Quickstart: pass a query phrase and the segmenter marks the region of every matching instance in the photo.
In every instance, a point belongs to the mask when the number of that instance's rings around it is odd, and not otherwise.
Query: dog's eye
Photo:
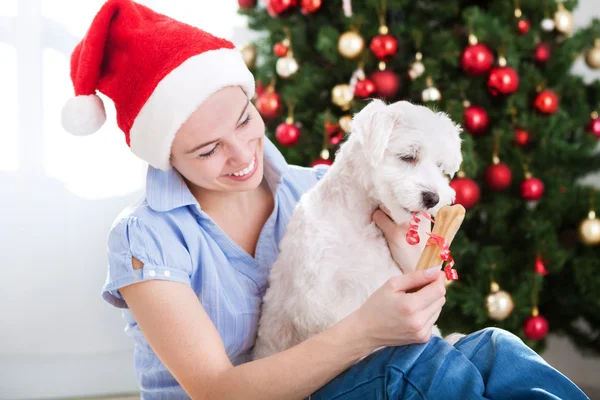
[[[408,163],[414,163],[417,161],[417,157],[414,155],[408,155],[404,154],[406,155],[400,155],[398,156],[400,160],[401,160]]]
[[[438,163],[437,166],[439,169],[442,169],[443,164],[442,163]]]

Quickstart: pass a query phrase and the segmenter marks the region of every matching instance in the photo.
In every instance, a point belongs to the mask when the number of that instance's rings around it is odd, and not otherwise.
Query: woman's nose
[[[245,143],[237,142],[231,147],[230,159],[230,163],[235,166],[246,166],[250,164],[254,156],[254,151],[250,143],[246,142]]]

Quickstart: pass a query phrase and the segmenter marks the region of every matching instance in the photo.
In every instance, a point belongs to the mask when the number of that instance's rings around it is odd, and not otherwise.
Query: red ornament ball
[[[544,64],[550,60],[551,54],[551,49],[549,45],[545,43],[540,43],[536,46],[535,51],[534,57],[536,64],[540,65]]]
[[[256,84],[255,92],[257,96],[259,96],[264,92],[265,88],[262,82],[261,81],[257,81]]]
[[[525,335],[528,339],[535,340],[540,340],[544,338],[547,334],[549,329],[549,325],[547,319],[540,315],[528,317],[524,323],[523,328]]]
[[[501,191],[509,187],[511,183],[512,179],[512,174],[510,169],[505,163],[491,164],[486,170],[485,175],[485,180],[488,187],[492,190],[497,191]]]
[[[331,160],[327,159],[327,160],[320,158],[317,159],[311,163],[311,167],[314,167],[318,165],[332,165],[333,163]]]
[[[546,89],[539,93],[534,101],[534,105],[537,110],[545,114],[551,114],[555,113],[558,109],[559,105],[559,99],[557,95],[553,91]]]
[[[334,132],[330,134],[328,134],[328,139],[329,143],[335,146],[341,143],[344,137],[344,133],[341,129],[338,131]]]
[[[362,99],[370,97],[376,90],[375,84],[372,80],[368,79],[364,79],[357,82],[355,89],[354,95],[357,97]]]
[[[297,144],[300,138],[300,129],[295,124],[291,123],[281,123],[276,129],[275,137],[280,144],[287,147],[291,147]]]
[[[548,274],[548,272],[544,264],[542,259],[538,256],[536,259],[534,266],[534,270],[535,274],[544,276]]]
[[[287,55],[288,49],[289,48],[282,43],[283,42],[279,42],[274,45],[273,50],[274,54],[279,57],[283,57]]]
[[[455,204],[461,204],[465,209],[469,209],[475,206],[478,202],[480,198],[480,190],[478,184],[471,179],[459,177],[452,180],[450,183],[451,188],[455,190],[456,193]]]
[[[285,16],[291,12],[293,8],[297,6],[297,0],[267,0],[267,10],[270,16],[275,17],[281,17]]]
[[[376,36],[371,40],[370,47],[371,50],[378,59],[383,60],[387,60],[391,57],[396,54],[398,45],[397,40],[393,36],[388,34],[382,35],[381,34]]]
[[[256,6],[257,2],[257,0],[238,0],[238,3],[241,8],[252,8]]]
[[[272,89],[267,88],[257,97],[256,102],[256,107],[261,115],[267,120],[275,118],[279,116],[283,108],[282,105],[282,100],[279,94]]]
[[[395,73],[389,70],[376,70],[368,77],[375,85],[376,91],[376,95],[384,99],[392,99],[396,97],[400,89],[401,84],[400,79]]]
[[[489,125],[489,118],[486,110],[482,107],[475,105],[471,105],[464,110],[463,117],[465,127],[473,136],[477,136],[483,133],[488,129]]]
[[[599,138],[600,138],[600,118],[592,118],[589,123],[587,127],[587,131],[592,134]]]
[[[517,91],[519,84],[519,77],[516,71],[510,67],[498,67],[493,69],[492,70],[488,78],[488,88],[492,95],[496,96],[503,95],[509,95]]]
[[[334,123],[327,121],[325,123],[325,130],[327,134],[329,143],[333,145],[338,145],[344,139],[345,133],[338,122]]]
[[[461,66],[465,72],[471,75],[482,75],[488,72],[494,63],[494,58],[493,54],[489,48],[482,44],[477,44],[466,47],[461,56]]]
[[[523,129],[519,128],[515,128],[514,131],[515,138],[515,142],[521,147],[523,147],[527,146],[530,142],[530,136],[529,132]]]
[[[524,200],[531,201],[535,201],[539,200],[542,196],[544,192],[544,185],[542,181],[535,177],[531,177],[526,179],[522,182],[520,187],[521,195]]]
[[[320,8],[322,4],[322,0],[301,0],[301,12],[306,15],[311,14],[315,12]]]
[[[522,19],[520,20],[519,20],[517,25],[519,33],[522,35],[526,34],[530,29],[530,22],[527,20]]]

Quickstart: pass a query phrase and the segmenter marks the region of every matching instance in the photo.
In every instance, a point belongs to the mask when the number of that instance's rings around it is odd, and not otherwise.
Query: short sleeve
[[[319,164],[315,166],[314,165],[313,169],[315,172],[317,179],[317,180],[321,180],[322,178],[326,173],[329,170],[330,166],[328,165],[323,164]]]
[[[108,270],[106,282],[102,289],[102,297],[109,303],[119,308],[128,308],[123,298],[119,292],[120,288],[139,282],[156,279],[179,282],[190,285],[192,268],[189,253],[171,229],[166,225],[161,226],[160,220],[145,222],[135,216],[129,216],[116,222],[111,229],[108,238]],[[143,268],[134,270],[132,264],[132,256],[144,263]]]

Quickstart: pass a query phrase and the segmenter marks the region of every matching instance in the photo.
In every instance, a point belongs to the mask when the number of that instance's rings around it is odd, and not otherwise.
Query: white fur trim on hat
[[[229,86],[241,86],[249,98],[253,98],[255,89],[253,76],[244,62],[239,49],[231,49],[224,48],[205,52],[189,58],[173,70],[160,81],[136,117],[130,130],[130,149],[138,156],[154,167],[165,171],[171,168],[169,161],[172,143],[179,128],[202,103],[211,95],[220,89]]]
[[[69,99],[62,110],[61,119],[62,125],[66,131],[74,135],[83,136],[92,134],[100,129],[106,120],[106,115],[104,105],[102,99],[94,94],[89,95],[79,95]]]

